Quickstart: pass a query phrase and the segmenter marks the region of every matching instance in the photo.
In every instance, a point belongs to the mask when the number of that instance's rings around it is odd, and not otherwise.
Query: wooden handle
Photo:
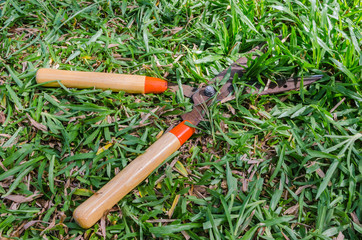
[[[138,75],[117,74],[111,73],[89,72],[71,71],[41,68],[37,71],[36,78],[37,83],[47,83],[43,86],[50,87],[58,87],[60,86],[57,80],[59,80],[64,86],[72,88],[96,88],[105,90],[110,89],[113,91],[123,91],[131,93],[163,93],[167,88],[167,81],[157,78]]]
[[[194,133],[195,129],[185,125],[185,122],[182,122],[169,132],[165,134],[147,149],[145,153],[141,155],[134,160],[96,193],[75,209],[73,216],[76,222],[83,228],[88,228],[95,224],[104,214],[140,183],[168,157],[178,149],[179,149],[183,142],[185,141]]]

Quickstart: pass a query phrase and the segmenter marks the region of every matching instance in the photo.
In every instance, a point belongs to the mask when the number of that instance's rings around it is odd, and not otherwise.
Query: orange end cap
[[[181,145],[187,141],[193,134],[195,132],[195,128],[188,126],[184,123],[188,120],[185,120],[179,124],[170,131],[170,133],[174,134],[178,139],[180,141],[180,145]]]
[[[158,78],[150,77],[146,76],[145,79],[145,86],[144,93],[161,93],[165,91],[166,91],[167,87],[167,81]]]

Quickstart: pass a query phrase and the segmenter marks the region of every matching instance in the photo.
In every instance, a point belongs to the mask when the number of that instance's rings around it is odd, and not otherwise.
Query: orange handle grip
[[[170,133],[174,134],[178,139],[181,145],[185,143],[193,134],[195,132],[195,128],[193,128],[189,126],[186,125],[186,121],[187,122],[191,123],[190,122],[186,120],[185,120],[179,124],[171,130],[170,129]]]
[[[173,153],[194,133],[195,129],[185,125],[185,120],[169,132],[165,134],[147,149],[145,153],[141,155],[134,160],[96,193],[75,209],[73,216],[77,223],[84,228],[88,228],[95,224],[101,217],[127,194],[140,183],[150,174],[168,157]]]
[[[167,81],[157,78],[138,75],[117,74],[111,73],[89,72],[71,71],[41,68],[37,71],[36,78],[37,83],[45,83],[44,86],[49,87],[58,87],[60,86],[57,80],[59,80],[64,86],[72,88],[93,88],[116,91],[123,91],[131,93],[163,93],[167,88]],[[46,83],[52,81],[51,83]]]

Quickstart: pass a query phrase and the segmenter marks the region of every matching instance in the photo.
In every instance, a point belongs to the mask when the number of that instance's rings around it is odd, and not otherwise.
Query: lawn
[[[362,239],[362,140],[362,80],[362,9],[360,0],[299,1],[241,0],[220,1],[192,0],[93,1],[0,0],[0,239],[152,239],[358,239]],[[176,152],[94,226],[84,231],[72,219],[73,210],[105,184],[130,162],[143,152],[165,132],[181,120],[180,115],[192,109],[192,102],[181,94],[168,91],[163,94],[132,94],[91,89],[46,88],[35,82],[36,70],[43,67],[70,70],[147,75],[197,87],[203,85],[242,56],[252,57],[245,52],[262,43],[266,46],[255,54],[260,57],[249,61],[245,75],[234,80],[235,100],[210,106],[206,120],[200,123],[195,134]],[[282,78],[323,74],[323,78],[307,88],[275,95],[247,95],[243,90],[250,81],[262,84]]]

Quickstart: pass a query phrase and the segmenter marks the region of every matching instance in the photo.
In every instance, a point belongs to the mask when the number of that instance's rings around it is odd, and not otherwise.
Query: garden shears
[[[181,115],[183,121],[171,130],[163,135],[155,142],[141,155],[136,158],[111,180],[93,195],[75,209],[73,216],[76,222],[83,228],[89,228],[94,224],[127,194],[145,179],[161,164],[172,154],[180,148],[195,132],[195,127],[203,120],[209,106],[213,104],[226,102],[233,99],[233,80],[242,76],[247,66],[248,58],[242,57],[225,70],[220,73],[211,81],[209,85],[199,88],[194,88],[183,84],[182,91],[185,96],[191,98],[194,105],[192,111]],[[114,91],[123,91],[131,93],[162,93],[168,89],[174,92],[180,90],[178,85],[168,83],[164,80],[156,78],[134,75],[82,72],[47,69],[39,69],[36,76],[37,82],[52,87],[60,86],[59,82],[66,87],[87,88],[93,87],[103,89],[110,89]],[[262,87],[256,86],[246,89],[246,93],[252,93],[261,95],[278,93],[297,89],[301,87],[301,78],[290,78],[290,79],[270,84],[266,87]],[[322,78],[322,75],[315,75],[303,78],[303,86],[307,86]],[[258,46],[247,53],[250,53],[260,48]],[[251,60],[257,57],[252,55]]]

